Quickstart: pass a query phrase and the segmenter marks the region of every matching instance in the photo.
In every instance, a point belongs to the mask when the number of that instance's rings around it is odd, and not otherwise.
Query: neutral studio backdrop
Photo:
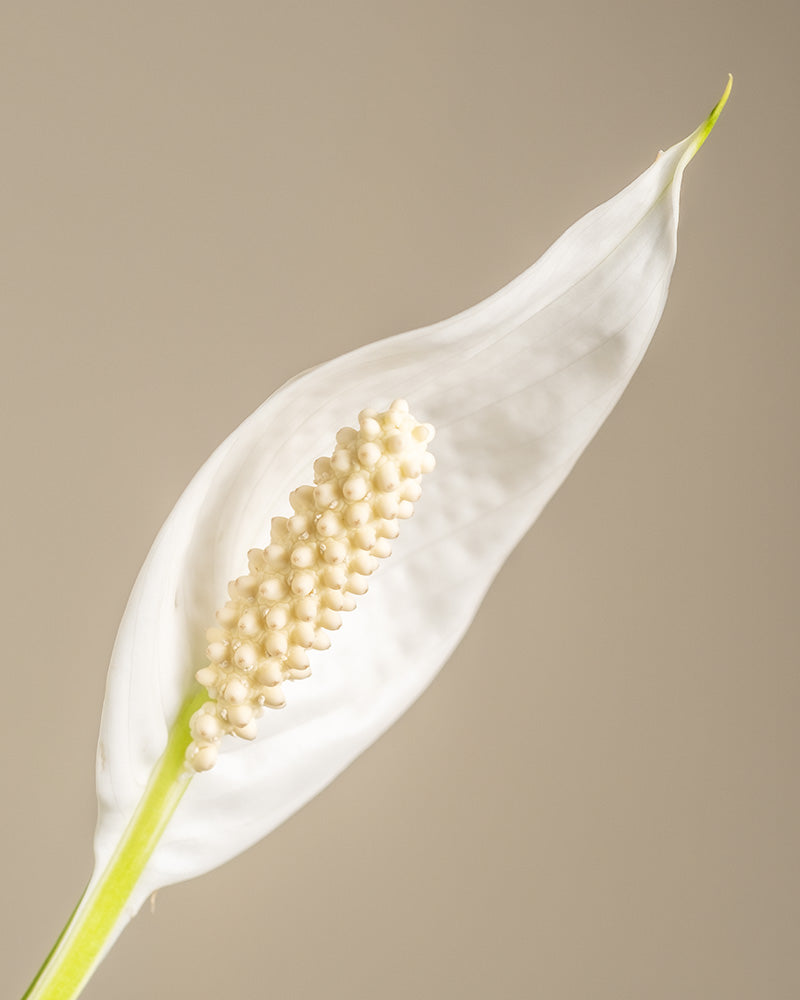
[[[686,175],[673,292],[651,350],[619,406],[497,581],[468,636],[428,693],[367,755],[266,841],[213,874],[168,890],[128,928],[85,992],[86,998],[524,998],[615,1000],[788,1000],[800,994],[796,769],[798,563],[797,12],[792,2],[517,2],[95,3],[6,3],[0,16],[2,413],[3,717],[0,994],[18,999],[68,916],[91,869],[94,752],[108,656],[129,589],[156,531],[185,484],[218,442],[288,376],[366,342],[443,318],[487,296],[527,266],[575,219],[617,191],[704,117],[733,71],[734,92],[718,127]]]

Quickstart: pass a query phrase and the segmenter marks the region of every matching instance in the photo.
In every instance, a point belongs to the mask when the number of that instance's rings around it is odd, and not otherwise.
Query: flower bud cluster
[[[289,496],[293,516],[272,518],[270,545],[248,552],[249,572],[229,584],[229,602],[217,613],[218,627],[208,629],[208,665],[196,672],[197,681],[207,689],[211,698],[191,717],[192,742],[187,751],[187,764],[195,771],[209,770],[216,761],[220,741],[226,733],[253,740],[257,732],[256,720],[265,709],[285,706],[284,681],[304,678],[311,673],[308,650],[330,648],[327,632],[340,628],[342,612],[355,609],[355,597],[367,592],[367,579],[391,552],[391,542],[399,533],[398,521],[410,517],[421,492],[421,475],[432,470],[436,461],[426,447],[435,432],[430,424],[420,424],[410,415],[405,400],[395,400],[386,413],[368,409],[359,414],[359,430],[347,426],[338,432],[333,456],[314,462],[314,486],[301,486]]]

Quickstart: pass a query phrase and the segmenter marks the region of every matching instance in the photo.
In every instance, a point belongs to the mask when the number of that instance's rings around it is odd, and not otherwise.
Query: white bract
[[[271,517],[291,515],[287,497],[310,478],[315,458],[330,454],[336,432],[367,406],[382,410],[396,397],[405,397],[417,419],[435,425],[437,471],[426,479],[425,494],[373,585],[325,652],[309,649],[312,678],[287,686],[287,707],[262,719],[254,742],[225,737],[214,769],[195,777],[162,836],[130,900],[129,915],[157,888],[206,872],[252,845],[316,794],[399,717],[429,684],[465,632],[498,569],[554,493],[622,393],[650,342],[664,306],[675,258],[679,192],[683,170],[715,122],[719,107],[691,137],[667,150],[627,188],[573,225],[535,265],[487,300],[444,322],[368,345],[304,373],[278,390],[219,447],[189,485],[157,537],[131,595],[113,650],[98,755],[97,783],[99,800],[95,879],[105,867],[137,805],[182,703],[206,661],[206,631],[227,599],[227,583],[247,572],[247,551],[267,545]]]

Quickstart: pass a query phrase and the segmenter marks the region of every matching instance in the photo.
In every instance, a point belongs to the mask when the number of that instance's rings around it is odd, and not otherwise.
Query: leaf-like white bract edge
[[[311,479],[313,459],[331,453],[337,428],[353,423],[362,407],[384,408],[395,397],[406,397],[416,418],[435,424],[437,468],[427,479],[414,519],[404,523],[392,557],[385,561],[326,652],[314,654],[312,678],[291,686],[286,709],[264,715],[255,744],[231,739],[213,770],[194,779],[156,849],[130,905],[133,913],[153,890],[212,869],[255,843],[321,790],[398,718],[429,684],[464,634],[500,566],[560,485],[621,394],[645,352],[662,312],[675,259],[679,188],[684,167],[702,140],[698,133],[664,153],[632,184],[571,227],[536,264],[489,299],[444,322],[365,346],[305,373],[279,389],[220,446],[192,481],[164,525],[135,584],[113,651],[98,751],[99,818],[96,836],[96,875],[106,865],[164,748],[167,732],[205,659],[205,631],[226,599],[226,583],[246,571],[247,549],[267,543],[271,516],[289,513],[288,493]]]

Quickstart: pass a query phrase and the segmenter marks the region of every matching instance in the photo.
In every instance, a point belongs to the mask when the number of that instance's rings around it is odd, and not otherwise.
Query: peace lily
[[[26,996],[34,1000],[75,998],[120,931],[153,891],[215,868],[262,838],[317,793],[396,720],[425,689],[460,640],[498,569],[551,497],[618,399],[649,344],[664,307],[675,258],[680,184],[684,169],[713,128],[730,91],[730,80],[721,99],[699,129],[664,153],[626,189],[572,226],[532,267],[487,300],[444,322],[363,347],[300,375],[276,392],[219,447],[190,483],[159,533],[135,584],[112,653],[97,758],[98,817],[94,872],[79,906]],[[340,476],[327,503],[288,506],[289,493],[310,480],[316,459],[331,454],[336,433],[361,415],[358,433],[387,420],[410,443],[416,422],[400,426],[408,408],[385,406],[404,396],[416,417],[435,426],[436,472],[428,476],[415,518],[405,522],[392,559],[382,544],[375,584],[325,652],[313,629],[305,638],[314,677],[288,685],[287,708],[255,720],[276,679],[307,674],[306,663],[288,664],[288,645],[268,670],[262,649],[242,660],[244,694],[227,684],[248,610],[243,603],[263,585],[269,522],[287,544],[271,555],[298,574],[304,567],[287,562],[309,530],[316,559],[326,530],[317,523],[327,509],[340,510],[337,532],[355,530],[337,505],[346,486]],[[353,503],[392,493],[400,483],[375,486],[376,464],[396,446],[382,439],[377,453],[366,448]],[[340,434],[352,461],[374,428],[356,442],[356,429]],[[310,584],[310,617],[318,621],[320,592]],[[411,460],[403,467],[416,484],[424,468]],[[206,637],[208,628],[225,619],[229,632]],[[377,560],[368,554],[359,566],[370,573]],[[253,685],[257,661],[262,664],[262,688]],[[322,461],[318,485],[332,469]]]

